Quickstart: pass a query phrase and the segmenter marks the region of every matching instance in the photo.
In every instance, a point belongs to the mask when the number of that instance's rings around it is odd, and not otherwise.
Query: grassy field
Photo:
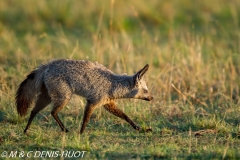
[[[1,0],[0,5],[0,138],[0,160],[6,152],[9,159],[11,151],[18,151],[16,157],[21,157],[21,152],[25,154],[23,158],[27,159],[26,152],[33,151],[29,156],[34,157],[36,151],[50,151],[54,152],[71,151],[76,153],[80,151],[87,151],[84,156],[85,159],[240,159],[240,102],[239,98],[240,88],[240,0],[234,0],[204,0],[200,1],[182,0],[161,1],[157,0],[120,0],[93,0],[87,1],[67,0],[63,1],[53,0],[32,1],[28,0]],[[153,133],[136,132],[124,121],[111,115],[102,108],[97,108],[84,134],[79,135],[85,101],[82,97],[75,96],[59,115],[70,132],[66,134],[61,132],[57,124],[50,114],[51,106],[42,111],[34,120],[27,136],[22,133],[29,116],[21,119],[17,114],[14,99],[16,90],[18,86],[29,72],[40,64],[58,58],[79,59],[86,59],[100,62],[116,73],[125,73],[132,74],[148,63],[150,68],[146,75],[146,79],[150,92],[154,97],[154,101],[148,102],[137,100],[118,100],[118,106],[131,118],[142,127],[152,127]],[[57,157],[67,159],[66,155]]]

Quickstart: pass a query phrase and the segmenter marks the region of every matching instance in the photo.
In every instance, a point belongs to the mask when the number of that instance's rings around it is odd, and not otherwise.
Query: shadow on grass
[[[0,123],[4,123],[17,124],[17,120],[9,118],[8,118],[6,113],[2,111],[0,111]]]
[[[185,154],[179,154],[174,156],[166,153],[164,154],[157,153],[153,154],[139,153],[124,153],[110,152],[106,152],[105,154],[105,158],[110,159],[170,159],[174,158],[187,159],[220,159],[223,157],[222,154],[217,153],[213,152],[207,153],[204,155],[203,155],[200,153],[191,153],[187,155]],[[226,155],[225,157],[226,159],[230,159],[233,158],[229,155]],[[238,157],[238,154],[235,154],[236,158]],[[96,157],[98,157],[97,154]]]
[[[112,159],[168,159],[171,157],[168,155],[163,155],[153,154],[137,153],[126,153],[110,152],[106,152],[105,154],[105,158]],[[97,155],[96,156],[97,158]]]
[[[4,121],[6,116],[4,112],[2,111],[0,111],[0,122]]]

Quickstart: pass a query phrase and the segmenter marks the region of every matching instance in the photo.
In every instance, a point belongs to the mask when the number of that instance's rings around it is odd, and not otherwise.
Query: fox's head
[[[147,64],[140,70],[135,74],[133,75],[131,79],[132,83],[132,87],[130,87],[128,91],[124,96],[124,98],[129,98],[140,99],[148,101],[150,101],[154,98],[149,94],[148,89],[148,88],[145,81],[143,76],[147,71],[149,67],[149,65]]]
[[[149,67],[149,65],[147,64],[133,76],[134,85],[134,89],[132,89],[136,91],[136,92],[135,96],[133,98],[145,100],[150,101],[154,98],[149,94],[148,88],[144,79],[144,75],[147,71]]]

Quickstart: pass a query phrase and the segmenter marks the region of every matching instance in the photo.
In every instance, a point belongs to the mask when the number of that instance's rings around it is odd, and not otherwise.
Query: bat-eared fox
[[[84,60],[71,60],[64,59],[60,60],[54,60],[46,64],[41,65],[30,73],[20,85],[16,94],[16,102],[17,110],[20,116],[25,116],[30,105],[34,103],[35,105],[31,112],[27,125],[24,131],[26,133],[35,115],[51,103],[53,104],[53,108],[51,114],[64,132],[69,132],[58,117],[58,113],[69,101],[74,93],[85,98],[87,102],[85,108],[80,133],[83,133],[86,126],[95,108],[102,106],[112,114],[125,120],[136,130],[141,130],[141,128],[137,125],[124,113],[115,105],[115,99],[128,98],[140,99],[150,101],[154,98],[149,93],[146,83],[143,77],[149,68],[149,64],[146,65],[134,75],[116,74],[102,65],[96,62],[92,62]],[[152,131],[149,127],[146,131]]]

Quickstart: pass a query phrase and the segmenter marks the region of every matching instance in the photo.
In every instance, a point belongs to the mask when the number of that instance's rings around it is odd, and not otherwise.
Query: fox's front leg
[[[115,103],[114,102],[110,102],[110,103],[104,105],[104,108],[111,113],[116,116],[125,120],[136,130],[140,130],[141,128],[137,125],[123,112],[118,108],[117,107]]]
[[[93,112],[97,105],[95,104],[96,105],[93,104],[89,101],[87,101],[87,103],[85,107],[83,119],[81,128],[80,133],[81,135],[84,131],[86,126],[90,119]]]

